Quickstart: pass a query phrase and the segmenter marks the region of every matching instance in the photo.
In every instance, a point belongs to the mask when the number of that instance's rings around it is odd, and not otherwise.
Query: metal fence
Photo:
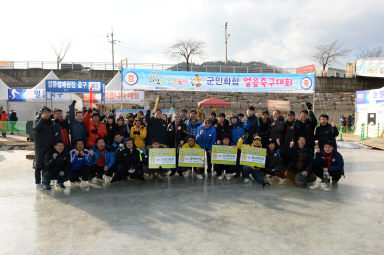
[[[121,70],[121,67],[126,68],[150,69],[159,70],[163,70],[186,71],[186,64],[172,64],[150,63],[115,63],[114,65],[110,62],[62,62],[58,67],[56,62],[42,61],[12,61],[10,66],[6,69],[41,69],[58,70],[56,69],[65,70],[83,71],[96,70]],[[218,72],[225,73],[223,72],[234,73],[285,73],[290,74],[296,72],[296,68],[281,68],[265,66],[247,65],[227,65],[229,66],[221,65],[196,65],[192,64],[190,67],[190,71],[199,72]]]

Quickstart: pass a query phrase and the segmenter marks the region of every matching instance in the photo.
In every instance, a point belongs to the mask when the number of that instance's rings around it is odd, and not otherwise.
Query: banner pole
[[[92,100],[93,102],[92,98],[93,94],[92,96],[92,87],[90,87],[90,107],[92,110]]]

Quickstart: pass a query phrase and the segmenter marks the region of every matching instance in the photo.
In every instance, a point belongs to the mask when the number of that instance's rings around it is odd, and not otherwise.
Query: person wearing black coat
[[[181,121],[181,118],[179,114],[175,114],[175,120],[169,124],[168,123],[167,130],[168,142],[167,144],[169,148],[177,148],[183,145],[185,142],[188,136],[188,129],[186,125]]]
[[[271,120],[269,117],[269,112],[270,111],[267,110],[263,111],[260,118],[259,119],[260,126],[259,133],[260,138],[261,136],[262,142],[262,146],[265,148],[267,146],[270,135],[271,124]]]
[[[273,116],[271,124],[270,134],[270,138],[276,141],[278,147],[279,149],[281,145],[284,138],[284,134],[285,124],[284,118],[281,116],[281,112],[278,110],[274,110],[273,112]]]
[[[218,122],[216,125],[216,140],[217,140],[216,144],[221,145],[223,140],[224,136],[227,136],[231,134],[231,127],[229,124],[228,120],[225,119],[225,115],[224,113],[220,113],[218,116]],[[229,137],[230,139],[231,141],[231,137]]]
[[[290,142],[297,142],[297,136],[298,136],[300,132],[298,122],[295,118],[295,112],[291,111],[289,111],[287,116],[287,120],[285,121],[284,130],[284,138],[280,147],[280,150],[283,161],[283,165],[287,165],[288,161],[287,155],[290,146]]]
[[[84,144],[86,144],[87,137],[87,133],[86,128],[84,121],[84,112],[80,111],[75,112],[75,107],[76,101],[75,99],[69,107],[69,119],[71,138],[71,147],[74,148],[75,146],[75,142],[78,140],[83,140]]]
[[[107,132],[106,141],[107,145],[111,146],[114,140],[115,133],[117,132],[117,123],[116,125],[114,117],[113,115],[109,115],[106,121],[106,124],[105,124]]]
[[[19,131],[15,128],[16,123],[18,120],[17,113],[15,111],[11,110],[9,118],[10,122],[11,130],[11,134],[14,134],[15,131]]]
[[[65,188],[64,183],[67,179],[68,181],[70,166],[70,156],[68,152],[64,150],[64,145],[63,141],[56,141],[53,149],[50,149],[46,154],[44,158],[43,182],[46,190],[51,190],[50,184],[51,180],[57,180],[57,184],[62,188]]]
[[[36,116],[33,127],[34,132],[35,144],[35,158],[34,162],[35,174],[35,182],[37,186],[37,189],[42,189],[41,182],[41,173],[44,168],[44,158],[46,154],[52,147],[54,143],[53,124],[52,120],[50,119],[51,111],[48,107],[43,107],[40,114]]]
[[[267,147],[267,151],[265,167],[265,168],[261,170],[266,174],[268,174],[272,176],[277,176],[283,178],[284,176],[284,172],[282,166],[282,162],[281,158],[280,151],[277,146],[276,141],[273,139],[269,139],[268,142]]]
[[[144,156],[140,150],[135,145],[133,139],[128,138],[125,143],[124,147],[119,147],[116,152],[115,163],[116,167],[116,171],[112,181],[113,182],[115,181],[126,180],[128,176],[132,179],[144,180],[143,173],[143,164]]]
[[[168,143],[167,138],[167,134],[166,129],[167,131],[167,126],[166,121],[162,119],[162,111],[158,109],[157,109],[155,113],[155,117],[151,117],[151,111],[149,106],[148,105],[146,116],[147,128],[149,143],[152,143],[152,141],[156,140],[165,145]]]
[[[314,151],[315,141],[314,131],[317,125],[317,120],[313,112],[312,111],[312,104],[309,102],[306,103],[308,110],[302,110],[300,114],[300,120],[298,120],[298,126],[299,134],[297,134],[297,138],[299,136],[304,136],[306,139],[306,143],[308,147],[312,149],[312,151]]]
[[[334,145],[335,149],[337,149],[336,138],[339,134],[338,128],[336,127],[334,123],[330,124],[328,123],[328,119],[329,119],[328,115],[322,114],[319,119],[321,125],[317,127],[315,133],[315,139],[318,140],[318,145],[321,152],[323,151],[324,143],[328,141],[331,141]]]
[[[116,124],[116,133],[118,133],[124,137],[126,139],[130,137],[130,130],[129,130],[127,125],[124,124],[124,118],[121,116],[117,118]]]

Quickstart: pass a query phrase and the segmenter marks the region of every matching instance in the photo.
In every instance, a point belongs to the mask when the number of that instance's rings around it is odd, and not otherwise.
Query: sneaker
[[[265,175],[264,178],[264,183],[270,183],[270,179],[269,175]]]
[[[231,180],[231,175],[229,174],[225,174],[225,178],[228,180]]]
[[[251,179],[247,178],[244,178],[244,183],[249,183],[249,180]]]
[[[224,176],[223,174],[219,176],[218,177],[218,181],[219,181],[223,180]]]
[[[235,178],[239,178],[241,176],[239,175],[241,174],[237,173],[232,177]]]
[[[338,182],[337,181],[335,182],[333,181],[332,183],[332,187],[335,188],[339,187],[338,186]]]
[[[157,176],[160,180],[164,180],[164,175],[159,173],[158,172]]]
[[[208,173],[208,177],[212,177],[212,173]]]
[[[169,176],[172,172],[171,170],[170,170],[168,171],[163,175]]]
[[[198,174],[196,175],[197,179],[202,180],[205,178],[200,174]]]
[[[65,189],[66,188],[64,184],[63,183],[59,183],[58,181],[57,185],[62,189]]]
[[[148,179],[151,180],[154,178],[154,174],[152,173],[153,174],[149,174]]]
[[[65,188],[63,192],[65,195],[69,195],[71,192],[69,187],[67,188]]]
[[[329,189],[326,183],[322,182],[320,184],[320,188],[325,191],[329,191]]]
[[[105,175],[104,177],[105,183],[110,183],[111,182],[111,178],[110,177]]]
[[[313,190],[319,188],[320,186],[320,182],[315,181],[309,188]]]
[[[82,188],[86,188],[89,187],[88,181],[81,181],[80,187],[81,186]]]
[[[44,185],[40,183],[41,184],[36,184],[36,190],[40,190],[40,191],[44,190]]]
[[[50,191],[51,190],[51,186],[48,184],[46,185],[44,185],[44,190]]]
[[[279,181],[279,185],[287,184],[286,183],[286,179],[280,179]]]
[[[92,179],[92,183],[95,184],[97,184],[97,177],[93,177]]]
[[[188,177],[190,172],[190,170],[186,170],[188,171],[185,171],[182,173],[184,177]]]

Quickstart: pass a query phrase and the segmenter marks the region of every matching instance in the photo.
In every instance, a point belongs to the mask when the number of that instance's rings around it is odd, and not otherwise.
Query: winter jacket
[[[281,115],[277,120],[272,120],[271,125],[270,134],[270,138],[274,139],[275,140],[280,139],[280,141],[282,141],[284,137],[284,132],[285,126],[284,119]]]
[[[167,144],[167,136],[166,134],[167,124],[163,119],[151,117],[151,111],[147,109],[146,117],[147,125],[148,129],[149,143],[152,143],[153,140],[157,140],[162,144]]]
[[[212,150],[212,145],[214,145],[216,141],[216,130],[212,125],[207,129],[203,126],[205,125],[201,125],[197,130],[197,134],[196,138],[197,142],[201,148],[208,150]],[[201,135],[200,136],[200,131],[204,129],[204,133]]]
[[[184,149],[188,149],[195,148],[193,149],[197,148],[201,148],[196,142],[193,147],[189,147],[191,146],[187,143],[186,143],[181,147]]]
[[[242,150],[241,149],[242,145],[247,145],[253,147],[257,147],[252,144],[254,143],[247,144],[243,143],[247,140],[243,137],[241,138],[240,138],[237,144],[238,149]],[[262,168],[255,166],[251,166],[252,169],[256,170],[260,170]],[[258,147],[256,148],[262,148],[262,146]]]
[[[335,126],[336,127],[332,127],[332,125],[328,123],[329,124],[327,124],[323,126],[321,125],[316,128],[315,135],[315,139],[318,140],[318,144],[321,151],[323,151],[324,145],[325,142],[330,141],[334,143],[335,148],[337,147],[336,142],[336,138],[339,134],[338,128]]]
[[[312,148],[315,146],[315,142],[314,131],[317,125],[317,121],[315,116],[312,111],[309,111],[309,119],[304,123],[303,121],[299,120],[297,121],[298,125],[298,128],[299,134],[295,137],[302,136],[306,137],[306,142],[307,146]]]
[[[313,152],[311,147],[306,146],[302,149],[301,149],[296,145],[295,145],[291,148],[289,148],[288,157],[290,159],[287,169],[289,169],[295,167],[297,162],[298,157],[300,152],[304,153],[304,159],[303,164],[304,166],[302,171],[306,171],[309,173],[313,172],[312,171],[313,157]]]
[[[120,134],[125,138],[129,138],[130,134],[130,130],[126,124],[124,124],[120,126],[118,125],[116,125],[116,129],[115,134]]]
[[[62,120],[58,119],[54,119],[53,122],[53,127],[54,140],[55,142],[60,140],[63,141],[65,146],[68,147],[70,146],[69,135],[69,125],[63,118]]]
[[[49,172],[53,174],[58,174],[59,170],[60,171],[68,172],[70,168],[70,157],[68,152],[63,151],[62,153],[58,153],[55,149],[50,149],[46,154],[44,160],[44,167],[43,172]]]
[[[231,134],[232,138],[231,141],[231,145],[237,145],[239,139],[245,135],[245,128],[243,127],[243,123],[242,121],[238,119],[238,121],[234,124],[231,125]]]
[[[84,142],[84,144],[86,144],[87,138],[87,132],[86,127],[84,122],[80,122],[75,119],[75,113],[74,104],[71,104],[69,107],[69,121],[70,125],[71,141],[71,146],[74,147],[76,141],[79,140],[83,140]]]
[[[74,149],[70,151],[70,161],[71,165],[70,170],[73,171],[79,170],[84,166],[88,165],[90,160],[90,158],[89,151],[86,149],[84,149],[84,156],[78,155],[75,154],[76,149]]]
[[[92,148],[95,145],[96,141],[97,138],[101,137],[105,138],[107,135],[107,131],[105,125],[100,122],[96,126],[94,122],[90,119],[91,115],[91,113],[87,112],[85,115],[84,120],[87,130],[87,140],[86,145],[88,148]]]
[[[124,139],[123,137],[122,142],[118,143],[115,141],[114,140],[110,147],[112,153],[113,151],[114,153],[121,147],[125,147],[125,137]]]
[[[263,145],[264,144],[266,144],[269,138],[271,129],[271,119],[267,117],[265,120],[263,118],[259,118],[260,127],[259,130],[259,136],[261,137]]]
[[[106,149],[104,149],[105,153],[104,154],[104,159],[105,161],[103,167],[105,166],[109,166],[107,167],[110,168],[114,165],[115,161],[115,154],[112,152],[111,152]],[[95,145],[91,150],[95,151],[93,156],[90,155],[90,158],[89,165],[96,165],[100,156],[101,156],[103,152],[98,150],[96,147]]]
[[[53,147],[54,141],[53,127],[53,123],[51,119],[43,119],[39,114],[35,119],[33,127],[35,142],[34,140],[35,146],[35,156],[34,167],[37,169],[42,169],[44,166],[44,158],[47,151]]]
[[[245,120],[244,127],[247,132],[249,132],[250,137],[253,137],[253,134],[257,133],[258,135],[260,128],[259,119],[254,115],[250,115],[246,121]]]
[[[201,125],[202,123],[196,119],[195,120],[194,122],[189,119],[189,120],[185,121],[187,122],[185,123],[188,129],[190,137],[191,136],[195,136],[196,138],[197,134],[197,130]]]
[[[330,154],[325,154],[324,152],[318,153],[316,153],[315,159],[313,164],[314,166],[315,167],[320,169],[327,168],[330,173],[335,172],[340,172],[343,176],[344,174],[344,163],[342,155],[338,152],[334,151]]]
[[[146,147],[145,140],[147,136],[147,128],[143,126],[140,126],[140,128],[137,128],[137,126],[133,126],[131,129],[130,136],[130,138],[134,139],[134,143],[137,148],[144,148]]]
[[[290,146],[290,142],[292,141],[297,142],[297,136],[300,132],[297,120],[294,120],[290,122],[288,121],[285,122],[284,138],[280,147],[281,149],[282,154],[286,155],[288,152]]]
[[[7,127],[8,115],[7,113],[0,113],[0,131],[4,133],[7,131]]]
[[[144,157],[139,149],[134,146],[132,150],[127,149],[129,148],[123,147],[119,148],[116,152],[116,164],[123,164],[125,169],[135,169],[142,168],[143,164]]]
[[[217,136],[217,140],[220,140],[222,144],[223,137],[224,135],[228,135],[231,136],[231,127],[227,121],[224,121],[223,125],[218,123],[216,129]],[[230,138],[231,140],[231,137]]]
[[[187,137],[189,133],[186,125],[180,122],[181,123],[177,124],[175,122],[171,122],[173,123],[168,124],[167,129],[168,142],[167,145],[171,148],[178,148],[180,144],[180,141],[184,141],[185,142]]]
[[[18,121],[18,118],[16,112],[11,112],[10,117],[9,115],[9,120],[12,121]]]
[[[109,146],[110,145],[113,143],[115,134],[117,133],[117,125],[114,121],[112,124],[106,123],[108,124],[105,124],[106,129],[107,133],[106,138],[106,142]]]
[[[280,150],[278,149],[271,151],[268,149],[267,151],[265,168],[268,170],[272,170],[274,169],[278,171],[281,171],[281,161]]]

